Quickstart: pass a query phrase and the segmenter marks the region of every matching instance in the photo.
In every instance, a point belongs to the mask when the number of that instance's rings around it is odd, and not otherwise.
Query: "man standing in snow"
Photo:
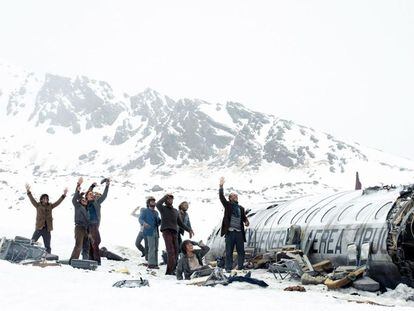
[[[186,231],[190,233],[190,239],[194,234],[194,232],[182,222],[178,215],[178,210],[173,207],[173,203],[174,197],[172,194],[167,194],[155,204],[161,215],[161,231],[164,239],[168,257],[166,275],[175,275],[174,270],[175,269],[178,256],[178,240],[177,236],[178,226],[182,227]]]
[[[181,220],[186,226],[192,230],[192,228],[189,216],[187,211],[189,207],[189,205],[187,201],[184,201],[180,203],[178,207],[179,211],[179,216]],[[181,235],[184,235],[184,229],[180,227],[177,229],[179,230],[178,235],[178,246],[181,247],[182,240]]]
[[[87,208],[89,216],[89,224],[90,248],[90,259],[97,261],[100,266],[101,260],[99,250],[99,245],[101,241],[100,235],[99,228],[101,217],[101,205],[107,196],[110,182],[110,178],[106,178],[101,182],[106,182],[106,186],[102,195],[96,198],[93,189],[97,184],[95,182],[86,193],[87,204]]]
[[[85,242],[89,245],[88,235],[89,217],[87,207],[88,203],[86,199],[80,193],[81,184],[83,183],[83,179],[84,178],[80,177],[77,183],[74,196],[73,197],[72,202],[74,206],[75,213],[74,217],[75,223],[75,246],[70,257],[70,261],[73,259],[78,259]]]
[[[158,269],[158,251],[159,233],[158,229],[161,222],[160,218],[157,211],[155,210],[156,202],[155,198],[151,196],[147,200],[146,204],[147,208],[143,209],[140,215],[139,219],[143,226],[143,235],[145,239],[147,247],[147,254],[148,268],[153,269]]]
[[[224,208],[224,215],[221,230],[221,236],[225,236],[225,249],[226,253],[225,264],[226,271],[229,273],[233,266],[233,255],[234,245],[236,247],[238,262],[238,268],[239,270],[243,269],[245,253],[244,248],[244,242],[246,242],[244,225],[249,227],[249,222],[246,216],[245,209],[238,204],[238,195],[235,193],[230,193],[228,202],[225,197],[223,187],[225,180],[221,176],[219,186],[219,198]]]
[[[141,258],[142,257],[145,257],[146,260],[148,260],[147,254],[148,250],[147,240],[146,239],[143,232],[144,230],[143,224],[141,220],[141,216],[142,212],[147,208],[143,208],[137,207],[132,211],[131,215],[137,218],[139,222],[140,226],[140,229],[135,242],[135,245],[142,254]],[[140,209],[140,213],[139,214],[137,213],[138,209]],[[144,246],[141,244],[144,239]],[[154,208],[155,206],[155,198],[154,200]],[[148,205],[147,203],[147,207],[148,209]],[[148,204],[148,199],[147,202]]]
[[[51,232],[53,229],[53,224],[52,209],[56,207],[63,201],[69,189],[65,188],[63,193],[61,197],[54,203],[49,203],[49,196],[46,194],[42,194],[40,198],[40,202],[37,202],[34,198],[31,192],[29,184],[26,184],[26,188],[27,194],[32,204],[37,210],[36,219],[36,228],[31,240],[35,242],[42,236],[47,253],[51,254]]]

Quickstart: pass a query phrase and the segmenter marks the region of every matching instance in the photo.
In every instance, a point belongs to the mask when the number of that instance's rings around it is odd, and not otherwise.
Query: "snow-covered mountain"
[[[200,100],[181,99],[177,101],[149,89],[134,95],[114,91],[108,83],[84,77],[69,78],[50,74],[38,75],[0,62],[0,119],[3,123],[1,137],[2,166],[13,163],[13,170],[28,169],[35,175],[50,176],[55,174],[85,172],[116,175],[134,175],[144,171],[152,175],[173,176],[189,169],[195,171],[202,176],[210,176],[212,171],[231,171],[260,179],[264,178],[269,185],[287,182],[306,182],[326,184],[333,187],[352,186],[353,176],[358,169],[369,182],[383,182],[404,183],[414,179],[414,162],[360,146],[356,143],[343,142],[329,135],[278,117],[253,111],[238,103],[210,103]],[[56,141],[67,140],[70,151],[59,156],[62,150],[56,150]]]

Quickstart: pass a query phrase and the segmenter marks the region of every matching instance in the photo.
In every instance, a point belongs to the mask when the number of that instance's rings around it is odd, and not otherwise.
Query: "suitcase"
[[[95,270],[98,266],[98,261],[88,260],[72,259],[70,263],[71,266],[75,268],[78,268],[86,270]]]
[[[58,255],[50,254],[46,253],[45,258],[45,260],[50,261],[57,261],[59,260],[59,256]]]

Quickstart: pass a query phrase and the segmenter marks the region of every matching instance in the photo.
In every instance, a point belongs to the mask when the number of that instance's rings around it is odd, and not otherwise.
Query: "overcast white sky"
[[[133,94],[150,87],[175,99],[186,97],[203,99],[212,102],[238,101],[252,109],[280,116],[351,141],[414,159],[414,1],[382,0],[310,1],[213,0],[205,1],[190,0],[110,1],[99,0],[43,1],[14,1],[0,2],[0,58],[34,71],[46,71],[64,75],[82,74],[107,81],[117,88]]]

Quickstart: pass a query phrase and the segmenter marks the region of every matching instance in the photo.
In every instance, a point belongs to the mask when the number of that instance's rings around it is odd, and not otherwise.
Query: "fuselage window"
[[[266,226],[269,221],[274,217],[275,217],[275,216],[279,211],[278,210],[276,211],[268,217],[264,223],[264,226]]]
[[[371,208],[367,208],[369,207],[373,204],[371,202],[360,209],[355,218],[355,220],[360,221],[358,220],[366,218],[371,212],[372,214],[372,210]]]
[[[387,203],[380,207],[380,209],[376,212],[375,217],[375,219],[379,219],[383,217],[383,216],[388,214],[390,208],[393,202],[387,202]]]
[[[303,209],[301,210],[293,216],[293,217],[290,223],[292,224],[296,221],[297,221],[300,214],[306,210],[307,209]]]
[[[311,216],[315,215],[322,209],[320,208],[314,210],[306,217],[305,222],[306,223],[307,223],[312,219]]]
[[[349,210],[353,205],[354,204],[347,206],[339,215],[337,219],[337,221],[341,221],[347,213],[348,210],[349,212]]]
[[[329,215],[331,211],[335,210],[337,206],[336,205],[327,210],[321,218],[320,222],[322,223],[323,221],[328,219],[328,213]]]
[[[285,219],[285,216],[289,214],[290,212],[291,214],[291,210],[288,211],[280,217],[279,221],[278,222],[279,225],[284,217]]]

